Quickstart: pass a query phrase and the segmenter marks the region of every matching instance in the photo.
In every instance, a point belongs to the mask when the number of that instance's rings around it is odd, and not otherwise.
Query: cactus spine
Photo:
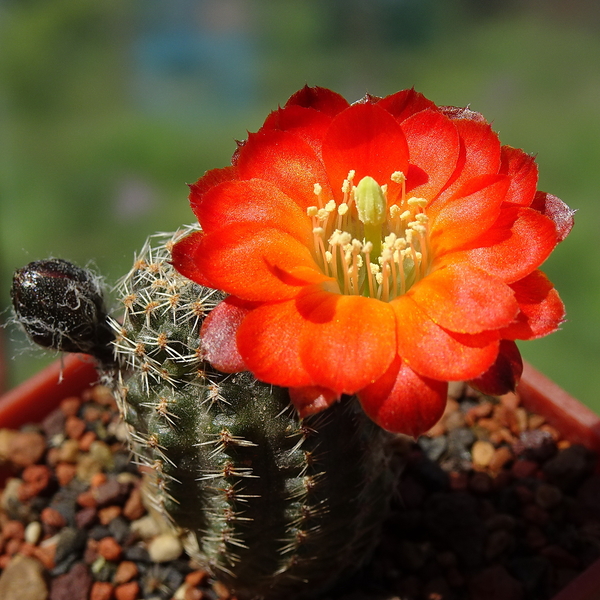
[[[182,533],[188,550],[242,598],[289,598],[312,597],[361,563],[373,547],[394,486],[385,445],[390,437],[364,415],[356,400],[349,398],[315,417],[300,419],[289,404],[288,391],[259,382],[248,373],[228,375],[216,371],[203,360],[198,332],[205,315],[223,298],[222,293],[204,288],[180,276],[169,263],[173,243],[194,229],[190,226],[174,234],[162,234],[151,237],[118,287],[125,311],[121,324],[114,321],[117,393],[123,417],[130,427],[130,441],[138,461],[152,469],[153,502]]]

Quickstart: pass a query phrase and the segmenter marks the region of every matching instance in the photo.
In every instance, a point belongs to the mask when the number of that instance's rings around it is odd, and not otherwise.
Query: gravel
[[[548,600],[600,556],[600,475],[594,473],[597,458],[584,447],[570,444],[539,415],[526,413],[513,393],[499,398],[483,397],[463,385],[453,384],[447,410],[439,424],[417,441],[400,437],[398,447],[407,462],[380,544],[368,566],[330,592],[329,600]],[[13,470],[0,495],[0,596],[9,600],[210,600],[233,598],[224,586],[186,556],[177,537],[164,532],[143,507],[140,475],[129,461],[129,452],[121,445],[115,403],[106,389],[98,386],[66,400],[37,427],[29,426],[20,431],[0,430],[0,459]],[[18,584],[25,572],[32,583],[21,590]]]

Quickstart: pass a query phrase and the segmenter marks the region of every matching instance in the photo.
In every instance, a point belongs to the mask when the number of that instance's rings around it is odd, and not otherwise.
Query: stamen
[[[368,176],[363,177],[356,186],[353,182],[356,173],[352,169],[342,184],[343,199],[338,205],[333,198],[324,203],[322,186],[317,183],[313,186],[319,204],[306,208],[306,215],[311,218],[316,259],[326,275],[336,279],[343,294],[361,294],[387,302],[407,292],[410,287],[428,274],[430,256],[428,245],[428,233],[429,219],[424,211],[428,201],[424,198],[405,197],[406,176],[400,171],[393,172],[389,179],[394,183],[402,185],[402,195],[397,204],[388,206],[388,184],[379,185],[376,180]]]

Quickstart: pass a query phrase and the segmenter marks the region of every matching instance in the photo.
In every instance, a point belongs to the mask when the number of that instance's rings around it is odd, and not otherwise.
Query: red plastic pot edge
[[[0,428],[18,428],[27,423],[39,422],[58,406],[63,399],[78,394],[84,389],[99,379],[93,359],[89,355],[75,354],[66,354],[26,381],[0,397]]]
[[[26,423],[40,421],[55,408],[65,398],[79,393],[99,379],[93,361],[87,355],[65,355],[62,359],[55,362],[27,381],[0,397],[0,428],[17,428]],[[522,378],[517,391],[525,408],[542,415],[568,439],[575,443],[580,443],[600,454],[600,417],[583,405],[530,365],[525,363]],[[551,600],[598,600],[600,596],[600,560],[597,560]]]

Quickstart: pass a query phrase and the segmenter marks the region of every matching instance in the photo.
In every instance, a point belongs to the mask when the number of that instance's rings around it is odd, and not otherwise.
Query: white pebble
[[[41,536],[42,532],[42,527],[40,522],[36,521],[31,521],[26,527],[24,533],[24,538],[26,542],[33,545],[37,544]]]
[[[168,562],[176,559],[182,554],[183,550],[182,544],[178,537],[168,533],[164,533],[155,537],[148,545],[148,552],[152,561],[157,562]]]

